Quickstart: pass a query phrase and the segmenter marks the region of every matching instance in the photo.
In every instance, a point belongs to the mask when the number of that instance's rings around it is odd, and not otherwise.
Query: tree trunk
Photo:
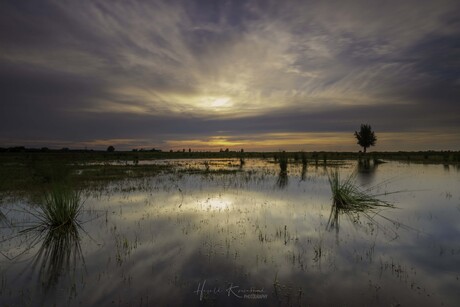
[[[368,148],[364,147],[363,146],[364,152],[365,153],[366,153],[366,149]]]

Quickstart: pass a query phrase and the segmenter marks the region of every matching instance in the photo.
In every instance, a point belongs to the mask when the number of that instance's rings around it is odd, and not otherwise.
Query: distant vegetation
[[[64,148],[60,149],[38,148],[27,148],[23,146],[16,146],[18,147],[0,148],[0,164],[9,163],[39,162],[45,160],[49,161],[54,164],[56,162],[74,162],[75,164],[86,163],[110,161],[128,162],[133,161],[165,159],[202,159],[225,158],[249,159],[251,158],[272,159],[279,156],[281,152],[251,152],[231,151],[213,152],[209,151],[205,152],[191,151],[192,152],[180,151],[164,151],[157,149],[137,149],[130,151],[117,151],[109,153],[105,150],[79,149],[74,149]],[[405,151],[383,152],[374,151],[369,153],[367,158],[372,159],[380,159],[427,163],[450,163],[455,164],[460,163],[460,151],[439,151],[430,150],[426,151]],[[305,164],[311,161],[317,164],[321,161],[355,159],[361,158],[361,153],[355,152],[337,152],[329,151],[293,152],[285,152],[287,159],[296,163],[300,161]]]
[[[109,154],[106,150],[96,151],[97,150],[65,149],[54,150],[50,149],[45,150],[41,149],[20,147],[14,147],[12,148],[0,148],[0,163],[7,162],[16,163],[14,162],[34,161],[39,162],[43,160],[52,161],[53,164],[57,161],[84,163],[111,161],[131,161],[136,160],[179,159],[188,159],[241,158],[245,159],[252,158],[271,159],[280,157],[280,152],[245,152],[243,153],[234,151],[224,152],[168,152],[157,150],[115,151]],[[402,160],[414,162],[439,163],[455,163],[460,162],[460,151],[431,151],[411,151],[381,152],[375,151],[368,153],[370,159],[375,158],[393,160]],[[354,152],[343,152],[321,151],[305,152],[285,152],[284,154],[288,160],[298,163],[299,161],[306,164],[309,161],[318,162],[326,160],[333,160],[356,159],[360,158],[362,153]]]
[[[365,157],[361,153],[353,152],[270,152],[199,152],[117,151],[113,152],[82,150],[50,150],[18,148],[11,150],[4,150],[0,152],[0,193],[17,194],[25,190],[35,193],[37,197],[47,190],[57,182],[68,183],[72,186],[80,188],[92,187],[93,188],[111,181],[154,176],[171,169],[171,165],[165,164],[145,163],[149,161],[164,159],[202,159],[210,162],[214,159],[235,159],[235,168],[227,169],[226,172],[245,171],[244,165],[250,159],[256,158],[270,160],[278,164],[281,172],[287,172],[289,163],[300,165],[306,170],[306,166],[328,166],[340,164],[345,160],[366,160],[381,162],[387,160],[395,160],[407,163],[437,163],[447,165],[456,165],[460,170],[460,151],[383,152],[368,152]],[[196,170],[197,173],[206,172],[206,167]],[[225,171],[216,168],[213,173]]]

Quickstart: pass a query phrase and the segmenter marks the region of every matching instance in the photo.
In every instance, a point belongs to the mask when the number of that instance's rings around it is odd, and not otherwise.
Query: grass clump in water
[[[341,180],[338,171],[336,170],[327,174],[332,194],[333,201],[329,218],[325,229],[330,230],[335,229],[338,236],[339,228],[339,218],[343,214],[348,217],[354,226],[363,225],[367,225],[371,227],[375,226],[381,229],[386,233],[389,231],[397,237],[396,230],[389,229],[377,221],[375,217],[379,217],[395,225],[401,225],[397,222],[390,219],[380,214],[380,210],[387,208],[394,208],[394,205],[381,199],[380,196],[402,192],[400,191],[388,193],[376,194],[371,192],[378,186],[374,186],[364,189],[359,187],[355,180],[356,173],[343,180]],[[368,221],[365,223],[360,222],[360,215],[364,216]]]
[[[283,173],[287,173],[288,159],[287,155],[285,151],[283,151],[282,153],[281,151],[278,161],[280,168],[280,172]]]
[[[83,203],[79,192],[63,185],[56,185],[47,193],[45,195],[43,200],[39,206],[41,210],[38,213],[38,217],[44,225],[52,228],[75,223],[82,208]]]
[[[307,156],[305,152],[301,152],[301,158],[302,166],[305,167],[307,166]]]
[[[353,211],[357,212],[364,211],[368,209],[373,209],[377,207],[394,207],[393,205],[378,198],[378,197],[385,194],[372,194],[373,187],[364,190],[359,187],[355,180],[355,175],[353,174],[344,180],[341,180],[338,171],[336,170],[328,174],[328,179],[332,193],[333,205],[340,209]]]
[[[80,239],[79,230],[82,229],[78,220],[80,214],[83,206],[80,192],[73,189],[69,186],[64,184],[55,184],[43,197],[37,208],[32,211],[27,211],[35,217],[38,221],[19,232],[20,234],[27,235],[26,240],[30,242],[29,246],[20,255],[28,251],[41,242],[42,243],[35,256],[32,264],[34,269],[39,267],[39,279],[46,290],[57,284],[62,276],[69,274],[74,279],[73,275],[79,261],[84,262],[80,244]]]

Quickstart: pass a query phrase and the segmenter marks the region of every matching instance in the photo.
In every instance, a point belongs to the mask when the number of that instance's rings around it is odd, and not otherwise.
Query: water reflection
[[[289,183],[288,176],[287,172],[283,171],[280,171],[278,175],[277,181],[277,185],[280,189],[284,189],[288,184]]]
[[[33,245],[42,244],[33,258],[32,267],[34,271],[38,269],[38,279],[43,286],[47,290],[58,284],[61,277],[68,275],[73,276],[80,262],[84,267],[84,259],[82,253],[80,242],[80,226],[76,223],[70,223],[54,228],[43,226],[27,229],[22,233],[31,234]]]
[[[448,164],[443,164],[443,167],[446,172],[449,172],[450,170],[450,165]]]
[[[358,160],[357,169],[357,176],[361,185],[366,185],[371,184],[374,180],[377,168],[378,168],[379,164],[382,164],[383,162],[379,160],[366,158],[361,158]]]
[[[7,220],[6,217],[2,211],[1,210],[0,208],[0,224],[4,223],[5,222],[6,224]]]
[[[340,214],[339,209],[335,203],[333,203],[331,207],[331,211],[329,216],[328,221],[326,225],[326,230],[330,231],[335,229],[335,231],[338,235],[339,231],[339,216]]]
[[[305,181],[306,179],[307,167],[306,165],[302,165],[301,176],[301,181]]]
[[[222,306],[259,306],[322,305],[378,306],[403,305],[432,306],[437,305],[454,306],[460,299],[457,289],[458,237],[458,172],[445,173],[439,165],[423,169],[418,165],[389,163],[373,173],[378,183],[403,174],[405,181],[390,181],[381,192],[405,189],[424,191],[389,195],[386,200],[393,201],[398,208],[378,213],[392,220],[397,220],[430,233],[430,237],[402,230],[395,224],[372,212],[347,211],[330,204],[331,193],[324,170],[309,168],[308,183],[288,179],[287,173],[279,173],[278,165],[260,162],[260,167],[248,158],[243,172],[210,176],[165,174],[147,181],[124,182],[100,196],[91,198],[84,204],[88,208],[107,211],[104,224],[96,220],[85,224],[85,229],[100,245],[96,246],[82,234],[82,245],[88,270],[81,279],[76,277],[76,295],[67,300],[65,290],[49,296],[43,305],[84,305],[189,306],[217,305]],[[75,270],[74,258],[82,260],[78,228],[61,234],[44,232],[40,240],[41,248],[34,260],[42,280],[52,284],[60,283],[65,272]],[[11,263],[2,262],[3,290],[2,303],[21,306],[20,291],[31,291],[37,282],[25,278],[15,283],[17,273],[23,269],[20,263],[16,268],[5,270]],[[238,289],[263,289],[264,298],[257,300],[228,296],[226,290],[234,286],[235,294],[242,296]],[[399,234],[398,238],[383,236],[380,225],[385,225]],[[30,300],[39,300],[44,296],[42,292],[32,292]],[[444,198],[446,191],[452,194],[451,198]],[[352,173],[349,165],[342,170]],[[247,169],[257,170],[248,176]],[[2,245],[2,251],[11,247]]]
[[[340,220],[344,215],[355,229],[359,228],[366,232],[373,232],[377,228],[387,234],[391,233],[393,237],[397,235],[396,229],[386,226],[377,220],[377,218],[380,218],[391,223],[389,224],[394,226],[395,222],[388,218],[382,215],[377,211],[371,208],[367,208],[362,210],[350,209],[344,207],[333,203],[331,209],[329,217],[326,226],[326,231],[331,231],[335,230],[336,238],[337,243],[340,225]]]

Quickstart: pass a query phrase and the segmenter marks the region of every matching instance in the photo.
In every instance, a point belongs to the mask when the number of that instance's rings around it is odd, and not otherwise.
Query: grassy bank
[[[255,158],[265,159],[272,162],[280,163],[281,171],[287,169],[288,164],[311,165],[332,165],[343,160],[400,161],[408,163],[434,163],[460,166],[460,152],[437,152],[433,151],[421,152],[372,152],[365,155],[361,153],[351,152],[233,152],[117,152],[69,151],[26,152],[0,152],[0,192],[29,191],[42,191],[54,182],[69,182],[76,187],[88,187],[113,181],[154,176],[163,172],[172,171],[173,166],[166,164],[156,164],[151,161],[165,159],[236,159],[240,161]],[[210,171],[204,168],[196,172]],[[243,164],[239,163],[242,169]],[[236,171],[231,169],[231,173]]]

